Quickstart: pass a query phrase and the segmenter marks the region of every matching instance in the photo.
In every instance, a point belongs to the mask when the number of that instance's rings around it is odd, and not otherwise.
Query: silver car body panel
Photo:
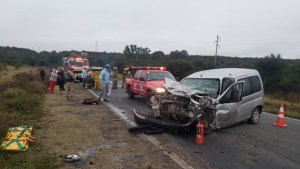
[[[256,107],[263,108],[263,102],[264,92],[262,82],[260,75],[258,71],[253,69],[233,68],[224,68],[220,69],[214,69],[202,71],[197,72],[190,75],[181,81],[182,83],[186,79],[219,79],[221,83],[220,82],[218,97],[222,96],[222,85],[223,79],[228,78],[234,79],[235,83],[239,81],[246,78],[255,76],[259,77],[259,85],[261,86],[261,90],[246,96],[243,96],[241,101],[239,102],[221,103],[216,106],[218,110],[216,116],[216,122],[217,128],[220,128],[228,126],[250,118],[252,112]]]

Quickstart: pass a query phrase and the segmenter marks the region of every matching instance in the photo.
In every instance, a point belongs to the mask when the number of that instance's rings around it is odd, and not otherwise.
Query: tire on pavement
[[[247,123],[253,124],[257,124],[259,122],[260,118],[261,111],[257,106],[252,112],[251,116],[250,117],[247,121],[249,122]]]

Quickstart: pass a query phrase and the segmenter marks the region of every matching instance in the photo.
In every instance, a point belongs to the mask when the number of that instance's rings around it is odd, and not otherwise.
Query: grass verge
[[[280,104],[284,104],[285,116],[293,118],[300,119],[300,103],[294,103],[283,100],[277,99],[272,99],[271,97],[267,96],[265,96],[264,101],[265,106],[264,107],[264,111],[270,113],[274,114],[278,114],[279,108],[280,108]]]
[[[47,87],[43,86],[45,85],[39,81],[39,77],[38,70],[31,69],[28,72],[28,67],[24,69],[12,70],[8,69],[4,76],[0,76],[0,145],[4,138],[9,127],[12,127],[24,125],[29,125],[33,126],[33,137],[34,135],[35,123],[42,115],[42,110],[45,93],[47,93]],[[30,149],[25,152],[11,152],[0,150],[0,169],[16,169],[20,168],[33,169],[38,168],[49,169],[58,168],[58,167],[53,159],[49,159],[49,155],[44,152],[40,152],[42,144],[37,142],[33,144],[29,144]]]

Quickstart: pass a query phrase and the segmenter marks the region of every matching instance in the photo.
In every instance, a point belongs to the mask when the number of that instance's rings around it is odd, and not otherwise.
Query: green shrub
[[[33,74],[25,72],[20,72],[22,73],[18,73],[11,77],[13,78],[13,79],[23,83],[26,82],[33,81],[34,79],[34,78]]]
[[[42,96],[38,94],[34,93],[30,93],[30,92],[23,89],[17,88],[7,88],[0,96],[0,110],[10,112],[14,112],[12,111],[18,112],[24,114],[34,113],[38,113],[38,111],[40,111],[42,100]]]

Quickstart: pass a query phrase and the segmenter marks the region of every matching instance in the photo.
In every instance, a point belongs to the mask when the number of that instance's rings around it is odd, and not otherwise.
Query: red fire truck
[[[161,94],[165,93],[165,90],[163,86],[165,78],[169,78],[170,79],[175,80],[174,76],[168,71],[167,71],[166,67],[161,67],[139,66],[132,66],[130,67],[129,67],[127,76],[124,85],[127,92],[128,96],[129,99],[133,99],[135,95],[139,95],[145,97],[147,105],[150,106],[150,97],[154,94]]]
[[[74,71],[73,72],[76,77],[76,79],[81,80],[81,74],[83,69],[86,68],[86,70],[89,69],[89,62],[87,58],[87,54],[83,53],[81,55],[79,54],[73,53],[68,57],[64,58],[64,61],[65,71],[68,71],[71,67]]]

